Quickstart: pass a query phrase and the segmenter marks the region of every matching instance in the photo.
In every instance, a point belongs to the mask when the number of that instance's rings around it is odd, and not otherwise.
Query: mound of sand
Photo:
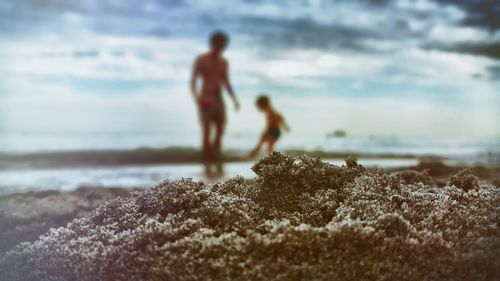
[[[500,276],[500,190],[489,184],[480,184],[469,171],[459,172],[446,187],[435,187],[427,175],[417,172],[403,174],[364,169],[353,159],[346,159],[346,166],[338,167],[307,157],[292,158],[275,153],[256,164],[253,168],[258,177],[255,183],[248,183],[242,178],[234,178],[222,184],[207,185],[189,180],[163,183],[151,189],[137,192],[130,197],[111,200],[97,208],[89,217],[78,219],[64,227],[52,230],[35,242],[22,244],[0,260],[0,275],[6,280],[498,280]]]

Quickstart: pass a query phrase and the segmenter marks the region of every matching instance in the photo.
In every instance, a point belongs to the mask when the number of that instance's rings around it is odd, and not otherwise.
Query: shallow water
[[[367,136],[361,137],[349,136],[341,138],[328,138],[324,135],[307,135],[291,134],[283,137],[278,144],[278,150],[300,149],[305,150],[318,150],[328,152],[353,152],[361,154],[390,154],[433,155],[447,157],[478,155],[490,153],[500,153],[500,140],[495,138],[437,138],[382,136]],[[183,134],[174,135],[165,133],[150,134],[124,133],[114,133],[110,132],[98,134],[52,133],[16,133],[2,132],[0,139],[0,153],[20,153],[43,152],[114,149],[135,149],[139,147],[146,147],[155,149],[169,147],[191,147],[195,148],[199,146],[199,135]],[[245,133],[228,133],[224,140],[224,146],[225,150],[249,151],[255,144],[259,134]]]
[[[200,164],[164,165],[131,166],[76,168],[41,169],[0,171],[0,193],[7,193],[37,190],[55,189],[60,190],[72,190],[80,186],[125,187],[148,187],[153,186],[166,179],[171,180],[183,178],[190,178],[212,182],[239,175],[248,178],[256,177],[251,168],[254,162],[236,162],[225,164],[221,167],[213,166],[208,168]],[[394,167],[411,166],[418,163],[418,159],[381,159],[359,159],[360,163],[368,167],[382,167],[387,168]],[[325,161],[337,165],[345,164],[343,159],[331,159]]]

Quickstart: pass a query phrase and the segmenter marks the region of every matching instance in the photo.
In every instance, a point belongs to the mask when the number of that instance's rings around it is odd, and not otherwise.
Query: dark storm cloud
[[[230,26],[237,26],[237,33],[251,34],[257,37],[264,46],[287,48],[345,49],[345,50],[366,53],[381,53],[389,51],[379,49],[371,43],[367,43],[367,41],[387,40],[392,41],[404,41],[408,39],[422,38],[425,32],[410,29],[407,17],[421,18],[421,14],[427,12],[419,11],[406,13],[393,12],[393,17],[388,18],[383,22],[367,26],[353,22],[344,22],[336,21],[323,23],[314,19],[310,16],[292,17],[285,17],[249,16],[239,17],[231,22]],[[362,13],[391,13],[393,0],[363,0],[355,3],[362,11],[351,10],[352,15],[344,15],[344,19]],[[350,3],[346,0],[332,0],[331,3]],[[329,7],[334,11],[336,6]],[[331,14],[333,19],[338,16]]]
[[[376,22],[370,27],[360,27],[355,24],[347,25],[336,22],[324,24],[313,20],[309,17],[299,18],[270,18],[264,17],[242,18],[239,23],[244,26],[242,31],[260,36],[264,45],[278,46],[283,48],[316,48],[323,49],[336,48],[368,53],[380,53],[376,46],[366,43],[367,39],[371,42],[381,40],[392,42],[399,42],[402,48],[405,42],[414,41],[424,49],[437,49],[448,52],[471,54],[488,57],[494,59],[499,59],[500,53],[500,42],[493,41],[486,39],[473,42],[460,42],[448,43],[446,38],[442,38],[442,42],[436,42],[428,39],[427,33],[434,25],[443,24],[450,27],[458,27],[468,26],[479,30],[484,29],[494,33],[500,26],[500,1],[482,0],[459,1],[455,0],[438,0],[430,1],[438,5],[437,9],[407,8],[402,8],[393,0],[362,0],[353,2],[348,0],[333,0],[320,2],[324,4],[357,4],[357,10],[352,13],[367,13],[373,15],[382,14],[387,15],[383,22]],[[457,22],[442,16],[445,6],[452,6],[462,11],[465,15],[464,19]],[[410,27],[409,20],[423,21],[426,27],[421,30],[415,30]],[[411,2],[417,7],[417,1]],[[321,9],[329,5],[320,5]],[[305,8],[309,3],[303,2]]]
[[[291,17],[279,17],[262,14],[233,14],[231,7],[224,9],[205,10],[204,6],[179,0],[161,1],[157,0],[141,1],[126,0],[120,1],[65,1],[61,0],[29,1],[7,1],[11,7],[8,11],[0,7],[0,13],[5,16],[0,22],[0,28],[3,22],[10,26],[3,29],[12,29],[15,34],[24,34],[39,29],[62,33],[65,28],[71,30],[77,29],[60,22],[60,18],[68,13],[73,13],[87,20],[85,28],[90,28],[93,32],[103,34],[167,37],[182,33],[188,36],[199,36],[214,28],[225,27],[231,32],[253,36],[265,45],[286,48],[312,48],[325,49],[334,48],[368,53],[381,52],[371,44],[366,44],[365,40],[382,40],[403,41],[422,37],[422,31],[416,31],[409,28],[408,19],[415,18],[431,18],[432,14],[427,11],[418,10],[404,11],[395,7],[394,0],[363,0],[359,1],[341,0],[322,1],[314,8],[319,9],[318,13],[332,11],[331,18],[339,17],[335,12],[338,7],[347,7],[347,11],[340,18],[348,18],[362,13],[369,19],[381,14],[387,15],[383,22],[367,26],[361,26],[354,22],[342,23],[336,21],[324,23],[313,18],[312,13]],[[280,6],[284,16],[289,8],[293,14],[315,6],[309,1],[284,1]],[[242,1],[253,5],[270,3],[263,1]],[[220,1],[220,5],[224,7],[224,1]]]
[[[458,43],[453,45],[431,44],[422,46],[427,49],[436,49],[444,51],[452,52],[469,54],[483,56],[498,60],[500,60],[500,42],[473,42],[475,43],[467,42],[463,43]]]
[[[496,0],[462,0],[464,1],[456,0],[437,0],[437,3],[453,5],[461,9],[466,12],[466,17],[462,20],[461,24],[468,26],[485,28],[492,32],[497,31],[500,27],[500,1]]]
[[[500,1],[492,0],[473,0],[467,1],[445,0],[436,0],[437,3],[455,6],[460,9],[465,13],[465,18],[457,23],[461,26],[466,26],[487,31],[492,34],[500,29]],[[500,41],[486,38],[484,40],[469,42],[465,41],[461,42],[454,42],[453,44],[442,42],[423,42],[422,48],[432,50],[439,50],[449,52],[468,54],[487,57],[496,60],[500,60]]]
[[[417,8],[417,3],[409,1],[410,5],[403,7],[395,0],[343,0],[309,1],[283,1],[277,5],[281,10],[277,13],[262,13],[237,10],[238,5],[229,6],[223,1],[210,1],[213,7],[192,1],[174,0],[146,0],[142,1],[128,0],[119,1],[101,0],[94,1],[34,0],[23,1],[5,0],[0,5],[0,32],[14,36],[30,36],[39,32],[50,32],[56,34],[71,35],[80,31],[90,31],[96,34],[113,35],[133,35],[165,38],[179,35],[199,38],[216,28],[222,28],[235,35],[248,37],[256,44],[271,48],[307,48],[323,50],[342,50],[370,54],[377,54],[397,51],[410,45],[419,46],[423,49],[437,49],[443,51],[478,55],[500,60],[500,42],[481,40],[473,42],[452,42],[443,37],[441,41],[431,41],[427,36],[432,27],[439,24],[449,27],[469,26],[475,29],[497,30],[500,26],[500,1],[483,1],[429,0],[438,5],[437,8]],[[441,15],[444,5],[456,7],[464,12],[465,18],[457,23]],[[241,0],[250,8],[271,3],[259,0]],[[417,21],[425,27],[416,30],[412,24]],[[355,22],[360,14],[366,23]],[[391,47],[380,49],[379,41]],[[78,21],[70,21],[66,17],[76,17]],[[328,20],[323,20],[318,14],[323,14]],[[312,8],[310,13],[302,12]]]
[[[168,37],[180,30],[184,33],[200,33],[200,30],[221,26],[235,27],[239,33],[257,35],[265,42],[269,42],[276,45],[289,46],[322,48],[336,46],[361,51],[370,51],[370,46],[363,46],[362,40],[384,37],[380,28],[366,29],[354,26],[340,25],[336,23],[326,24],[319,23],[307,16],[296,18],[277,18],[264,15],[257,16],[239,15],[231,15],[231,6],[220,12],[206,11],[194,4],[189,5],[181,0],[160,1],[156,0],[144,1],[125,0],[121,1],[80,1],[76,2],[59,0],[31,1],[7,1],[11,9],[0,7],[0,13],[3,17],[0,21],[0,28],[7,30],[11,29],[16,35],[39,29],[57,31],[64,28],[64,24],[59,24],[59,18],[66,14],[71,13],[90,19],[88,26],[97,33],[116,34],[130,34],[149,35],[157,37]],[[404,19],[398,18],[384,25],[381,29],[396,39],[408,36],[412,36]],[[368,10],[389,8],[394,0],[364,0],[355,2]],[[321,3],[331,8],[353,2],[347,0],[332,0]],[[302,3],[302,7],[307,8],[312,6],[308,1],[293,3]],[[265,3],[265,1],[243,1],[251,4],[260,3]],[[283,4],[284,14],[288,7]]]
[[[358,51],[368,52],[370,49],[362,43],[362,39],[381,38],[382,34],[375,30],[366,29],[339,25],[329,25],[317,23],[309,19],[304,18],[287,20],[275,19],[266,19],[255,17],[249,17],[241,19],[240,30],[248,32],[248,26],[252,27],[253,31],[259,35],[261,41],[264,45],[278,47],[294,47],[317,48],[323,49],[334,47],[346,48]]]

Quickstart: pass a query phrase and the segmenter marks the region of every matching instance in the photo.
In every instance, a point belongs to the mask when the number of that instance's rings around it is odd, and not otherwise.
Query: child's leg
[[[249,157],[253,158],[257,156],[257,155],[260,151],[261,150],[262,142],[259,142],[255,148],[250,152]]]
[[[267,137],[264,133],[261,137],[261,138],[256,146],[250,153],[249,157],[254,158],[260,151],[262,146],[266,141],[267,143]]]
[[[273,151],[274,150],[274,146],[277,140],[275,139],[269,139],[268,142],[268,154],[271,154]]]

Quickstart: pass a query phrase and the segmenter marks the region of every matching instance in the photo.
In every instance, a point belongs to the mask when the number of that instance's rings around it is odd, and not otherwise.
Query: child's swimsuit
[[[270,137],[275,140],[279,139],[279,138],[281,134],[280,128],[269,128],[267,133],[269,137]]]

